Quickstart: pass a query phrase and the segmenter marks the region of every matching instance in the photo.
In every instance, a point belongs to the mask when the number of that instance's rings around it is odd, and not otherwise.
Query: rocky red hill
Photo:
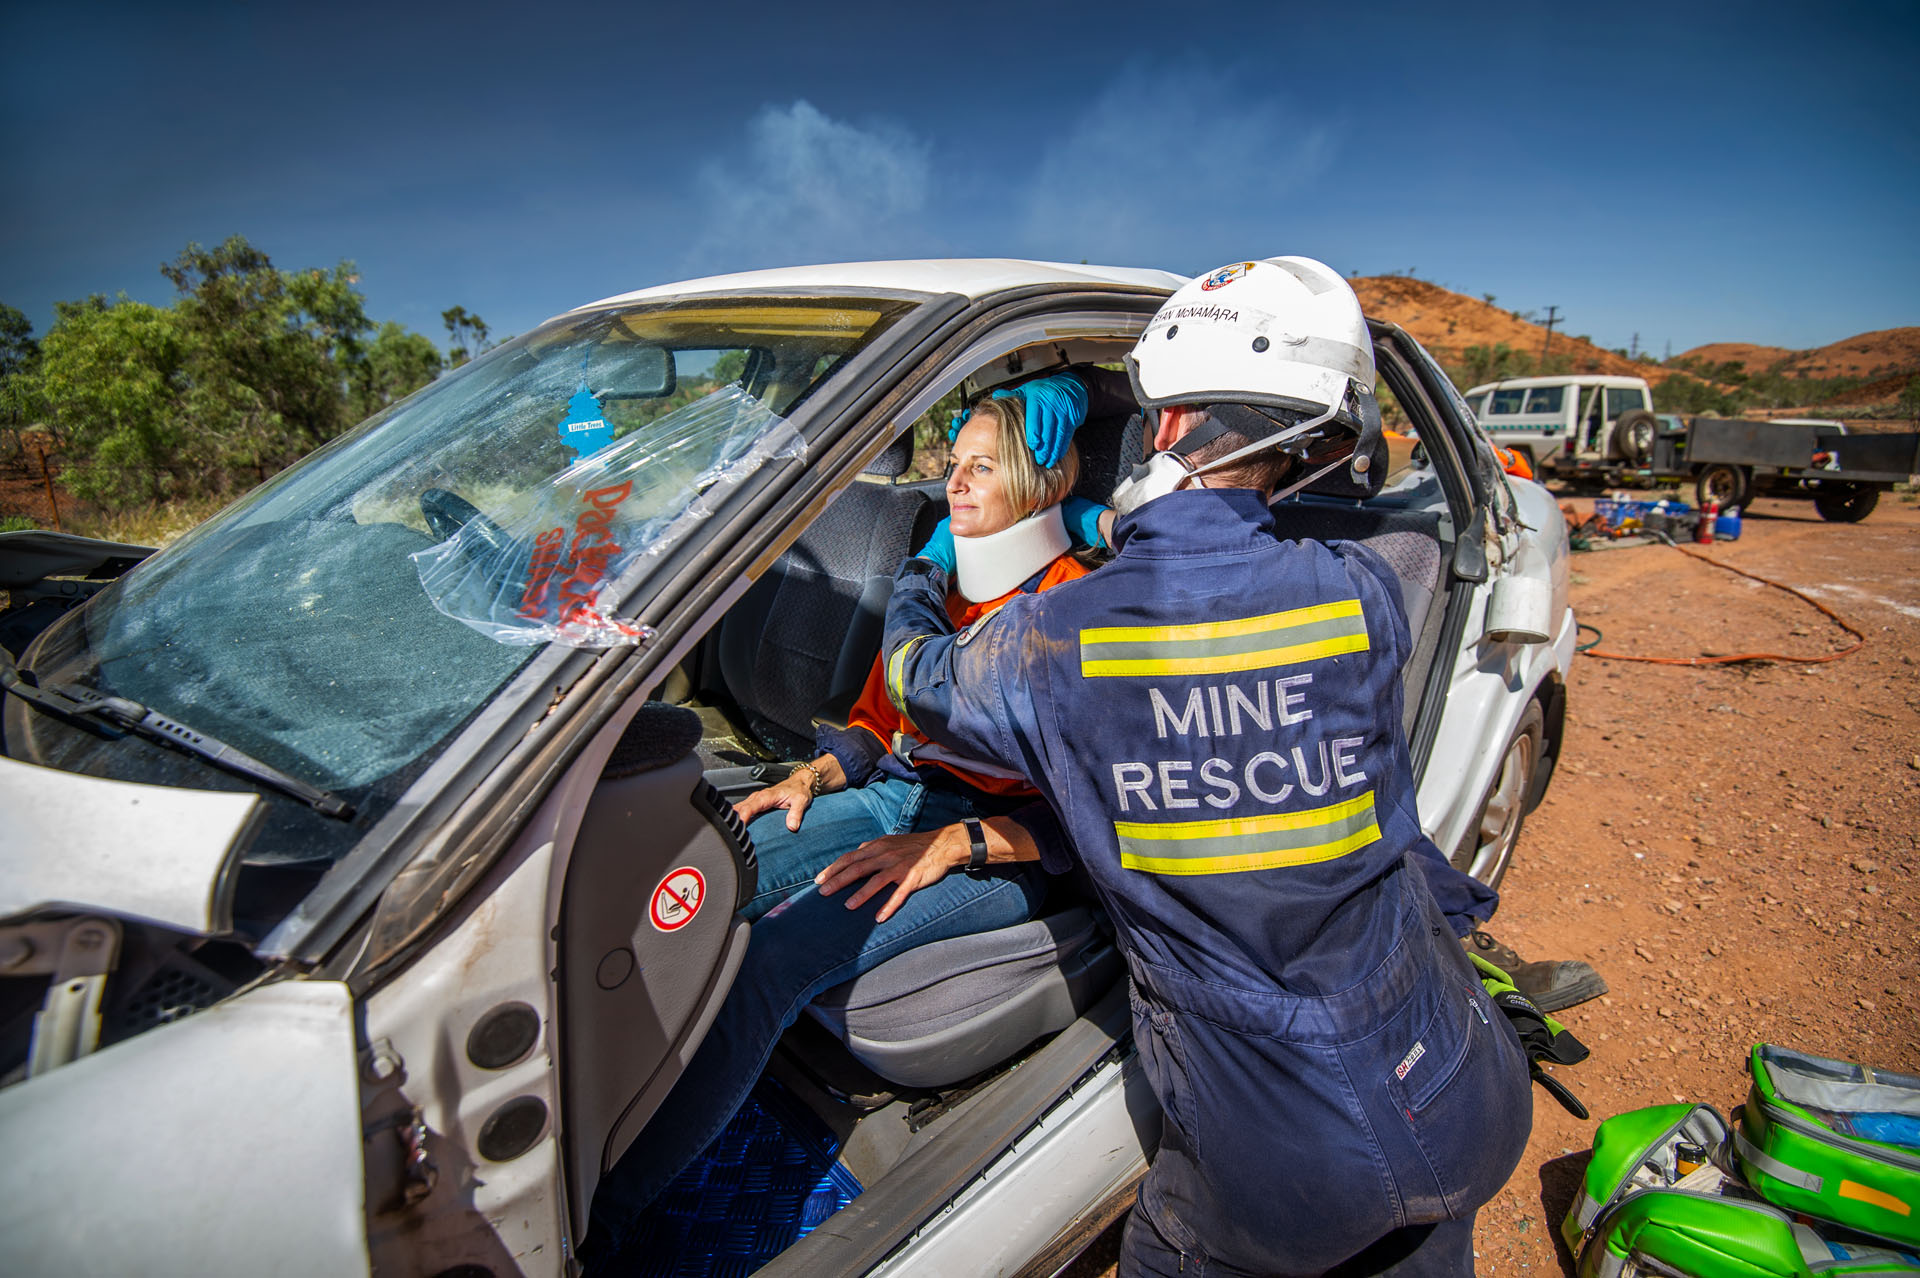
[[[1819,379],[1846,376],[1888,377],[1920,371],[1920,327],[1903,327],[1859,334],[1815,349],[1801,351],[1742,343],[1711,343],[1683,352],[1681,358],[1694,358],[1710,363],[1741,362],[1749,373],[1776,370]]]
[[[1444,362],[1460,362],[1467,347],[1504,345],[1538,359],[1545,353],[1571,358],[1571,371],[1642,376],[1655,385],[1674,373],[1656,364],[1637,361],[1556,330],[1549,346],[1546,327],[1522,319],[1501,307],[1410,276],[1359,277],[1350,281],[1369,316],[1399,324]]]

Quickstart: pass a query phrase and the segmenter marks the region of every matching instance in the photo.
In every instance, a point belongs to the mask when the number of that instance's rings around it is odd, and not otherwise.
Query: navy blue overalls
[[[893,698],[924,733],[966,755],[1022,770],[1052,803],[1114,924],[1131,970],[1136,1047],[1166,1116],[1163,1140],[1127,1231],[1127,1272],[1316,1274],[1353,1259],[1380,1269],[1412,1250],[1401,1272],[1471,1273],[1471,1217],[1516,1167],[1532,1123],[1527,1067],[1515,1040],[1475,977],[1410,856],[1422,841],[1401,717],[1401,676],[1410,638],[1392,570],[1359,543],[1280,542],[1258,492],[1233,489],[1181,491],[1154,499],[1117,525],[1114,563],[1046,593],[1022,598],[957,635],[949,633],[939,569],[911,559],[897,578],[884,640]]]

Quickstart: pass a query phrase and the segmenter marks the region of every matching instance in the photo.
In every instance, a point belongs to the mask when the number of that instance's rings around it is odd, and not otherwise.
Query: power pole
[[[1541,359],[1544,364],[1550,346],[1552,333],[1554,326],[1557,322],[1557,305],[1549,305],[1548,314],[1545,324],[1546,333],[1543,342],[1543,347]]]
[[[1637,358],[1638,354],[1638,334],[1636,331],[1632,336],[1630,343],[1629,358]]]

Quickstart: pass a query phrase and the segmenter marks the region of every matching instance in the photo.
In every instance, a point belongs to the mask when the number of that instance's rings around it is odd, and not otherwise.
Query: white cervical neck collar
[[[954,587],[968,602],[982,603],[1005,595],[1072,547],[1059,504],[1052,505],[1002,531],[978,537],[953,536],[956,564]]]

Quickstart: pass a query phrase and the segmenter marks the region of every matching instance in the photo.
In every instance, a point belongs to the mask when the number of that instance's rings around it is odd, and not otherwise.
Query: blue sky
[[[1806,348],[1872,329],[1920,323],[1919,5],[1559,5],[1038,4],[414,5],[391,3],[10,5],[0,20],[0,295],[46,330],[55,300],[101,292],[163,303],[171,295],[157,268],[186,244],[242,232],[284,268],[356,261],[371,312],[443,339],[439,311],[460,303],[506,335],[579,303],[653,283],[754,266],[876,257],[1007,255],[1200,270],[1238,258],[1302,252],[1364,275],[1401,269],[1523,311],[1558,304],[1570,332],[1661,351],[1728,339]]]

